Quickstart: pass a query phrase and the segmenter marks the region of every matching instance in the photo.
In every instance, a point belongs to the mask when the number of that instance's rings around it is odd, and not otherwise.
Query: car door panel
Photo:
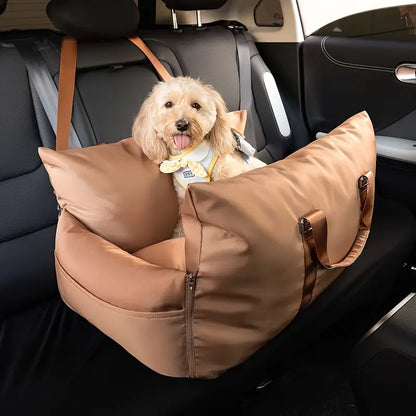
[[[395,125],[393,132],[395,137],[411,138],[416,137],[416,129],[410,137],[408,129],[402,129],[399,122],[416,109],[416,85],[400,82],[395,75],[395,68],[405,62],[416,62],[416,45],[414,41],[311,36],[304,43],[303,48],[305,105],[308,122],[312,131],[327,131],[341,122],[348,116],[365,109],[372,119],[377,132]]]
[[[308,126],[313,135],[319,132],[328,132],[354,113],[366,110],[372,119],[377,137],[378,152],[377,191],[384,196],[398,200],[416,212],[416,200],[413,196],[416,179],[416,106],[416,84],[401,82],[395,75],[396,68],[402,64],[416,63],[416,42],[409,40],[349,37],[311,36],[304,41],[302,53],[303,60],[304,102],[305,114]]]

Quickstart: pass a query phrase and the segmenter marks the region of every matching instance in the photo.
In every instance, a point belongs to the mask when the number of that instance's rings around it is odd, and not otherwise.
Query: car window
[[[416,39],[416,5],[407,5],[405,6],[398,6],[386,8],[355,14],[333,22],[316,31],[313,35],[326,36],[363,37],[371,37],[387,39]]]

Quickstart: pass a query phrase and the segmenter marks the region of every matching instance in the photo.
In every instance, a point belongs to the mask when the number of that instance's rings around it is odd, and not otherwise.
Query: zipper
[[[185,321],[186,343],[186,349],[189,372],[189,376],[192,378],[196,378],[195,359],[194,345],[193,322],[193,317],[194,303],[196,280],[197,276],[189,273],[185,277],[186,284],[185,301]]]

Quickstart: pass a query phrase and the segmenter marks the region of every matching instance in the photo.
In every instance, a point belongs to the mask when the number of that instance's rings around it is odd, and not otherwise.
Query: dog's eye
[[[192,108],[197,109],[195,110],[199,110],[201,107],[201,106],[198,102],[195,102],[191,104]]]
[[[167,108],[171,108],[173,105],[174,104],[170,101],[169,101],[165,103],[165,107]]]

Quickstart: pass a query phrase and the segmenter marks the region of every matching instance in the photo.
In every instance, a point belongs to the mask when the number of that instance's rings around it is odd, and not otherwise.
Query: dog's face
[[[154,162],[159,163],[167,158],[169,154],[178,154],[200,142],[203,138],[209,141],[218,154],[231,153],[234,149],[234,141],[227,118],[227,112],[224,102],[219,94],[211,87],[188,77],[177,77],[166,82],[157,84],[148,98],[144,102],[133,126],[133,137],[141,146],[145,154]]]
[[[214,126],[217,114],[215,97],[210,90],[200,83],[191,79],[181,78],[171,82],[159,84],[153,93],[155,106],[154,120],[153,124],[158,137],[165,141],[168,148],[171,153],[180,152],[201,141],[210,131]]]

